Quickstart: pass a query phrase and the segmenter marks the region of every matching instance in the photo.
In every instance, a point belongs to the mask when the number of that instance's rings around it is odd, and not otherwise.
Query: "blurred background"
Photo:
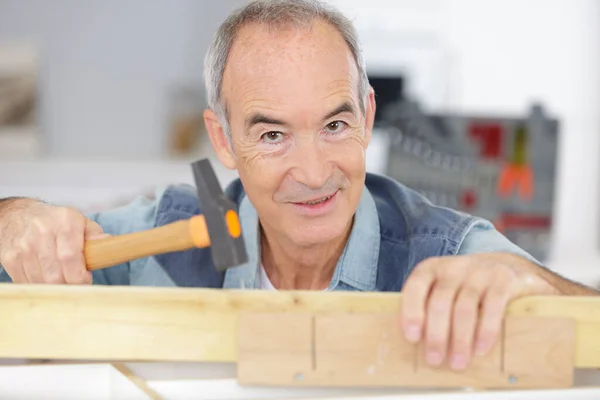
[[[389,175],[423,193],[436,204],[460,209],[492,220],[502,232],[558,272],[575,280],[596,286],[600,285],[600,178],[600,1],[590,0],[330,0],[355,22],[364,48],[369,77],[378,97],[375,135],[367,156],[369,171]],[[56,204],[75,206],[86,213],[117,206],[160,185],[183,182],[193,184],[189,161],[214,156],[200,119],[205,103],[202,75],[204,53],[218,25],[233,8],[245,3],[241,0],[87,0],[0,0],[0,197],[13,195],[34,196]],[[223,186],[236,177],[236,172],[223,169],[215,158],[214,165]]]

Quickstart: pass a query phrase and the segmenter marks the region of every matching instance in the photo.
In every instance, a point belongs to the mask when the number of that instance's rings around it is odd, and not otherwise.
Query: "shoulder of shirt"
[[[388,177],[374,174],[367,174],[366,186],[374,199],[380,219],[382,238],[397,241],[404,241],[410,238],[429,236],[444,236],[452,239],[461,240],[462,233],[475,223],[479,218],[460,211],[436,205],[416,191]]]
[[[520,247],[511,241],[499,231],[489,222],[485,220],[480,220],[473,225],[467,233],[458,251],[458,255],[465,255],[488,252],[498,252],[514,254],[523,257],[532,262],[538,265],[542,265],[542,263]]]
[[[380,216],[382,236],[385,239],[398,239],[398,231],[410,236],[445,235],[449,237],[455,237],[458,242],[458,254],[463,255],[486,252],[505,252],[521,256],[539,265],[541,263],[498,231],[489,220],[457,210],[435,205],[422,195],[408,187],[388,177],[372,174],[367,174],[366,185],[375,200]]]

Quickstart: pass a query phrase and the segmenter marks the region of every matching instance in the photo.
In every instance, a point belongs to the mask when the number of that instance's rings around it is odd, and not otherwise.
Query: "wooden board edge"
[[[190,316],[196,314],[206,325],[202,327],[202,333],[212,340],[211,351],[190,354],[182,349],[180,354],[171,354],[167,357],[157,349],[149,348],[144,354],[134,354],[126,350],[127,340],[123,344],[121,361],[189,361],[236,362],[236,335],[237,319],[242,312],[309,312],[313,313],[344,312],[400,313],[401,309],[402,293],[354,292],[286,291],[274,292],[255,290],[241,290],[147,287],[38,285],[0,284],[0,306],[7,315],[2,333],[10,338],[18,345],[22,333],[7,322],[12,318],[17,318],[32,332],[39,336],[58,317],[72,326],[89,325],[90,330],[101,342],[105,332],[124,327],[127,321],[114,318],[115,311],[126,307],[131,315],[156,317],[146,324],[130,325],[130,333],[138,329],[140,334],[151,335],[154,328],[157,334],[168,325],[172,327],[169,337],[174,341],[190,341],[190,333],[183,334],[180,328],[189,325]],[[581,368],[600,368],[600,297],[530,296],[513,301],[508,307],[507,315],[528,316],[568,317],[575,320],[577,332],[575,366]],[[80,358],[105,360],[100,350],[97,357],[91,354],[64,353],[58,347],[49,354],[43,354],[44,358],[76,359]],[[40,358],[38,355],[28,353],[29,342],[23,338],[23,343],[10,354],[3,354],[4,349],[0,344],[0,357]],[[69,336],[55,337],[54,342],[78,340],[76,331],[65,333]],[[87,307],[94,312],[93,322],[88,318],[85,311]]]

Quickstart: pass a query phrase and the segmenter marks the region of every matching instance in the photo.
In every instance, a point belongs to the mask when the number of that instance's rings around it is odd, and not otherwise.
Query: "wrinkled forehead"
[[[298,27],[289,26],[272,29],[256,24],[245,26],[238,33],[230,52],[223,78],[222,89],[223,100],[226,102],[229,116],[241,113],[250,106],[260,104],[265,107],[290,108],[305,107],[304,103],[313,104],[317,107],[319,103],[336,96],[351,97],[356,103],[358,99],[358,72],[352,53],[343,38],[335,28],[326,22],[316,21],[310,25]]]

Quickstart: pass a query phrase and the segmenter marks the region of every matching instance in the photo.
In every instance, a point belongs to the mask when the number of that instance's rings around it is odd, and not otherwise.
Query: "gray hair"
[[[247,24],[256,23],[272,28],[293,27],[304,27],[319,19],[326,21],[339,31],[349,48],[355,60],[359,76],[359,94],[361,110],[364,114],[366,107],[366,98],[369,86],[365,63],[357,34],[351,21],[340,12],[319,0],[256,0],[235,11],[224,21],[217,31],[209,48],[204,61],[204,81],[206,89],[208,106],[218,117],[226,133],[230,137],[227,108],[223,101],[221,94],[223,76],[229,53],[236,35],[240,28]]]

